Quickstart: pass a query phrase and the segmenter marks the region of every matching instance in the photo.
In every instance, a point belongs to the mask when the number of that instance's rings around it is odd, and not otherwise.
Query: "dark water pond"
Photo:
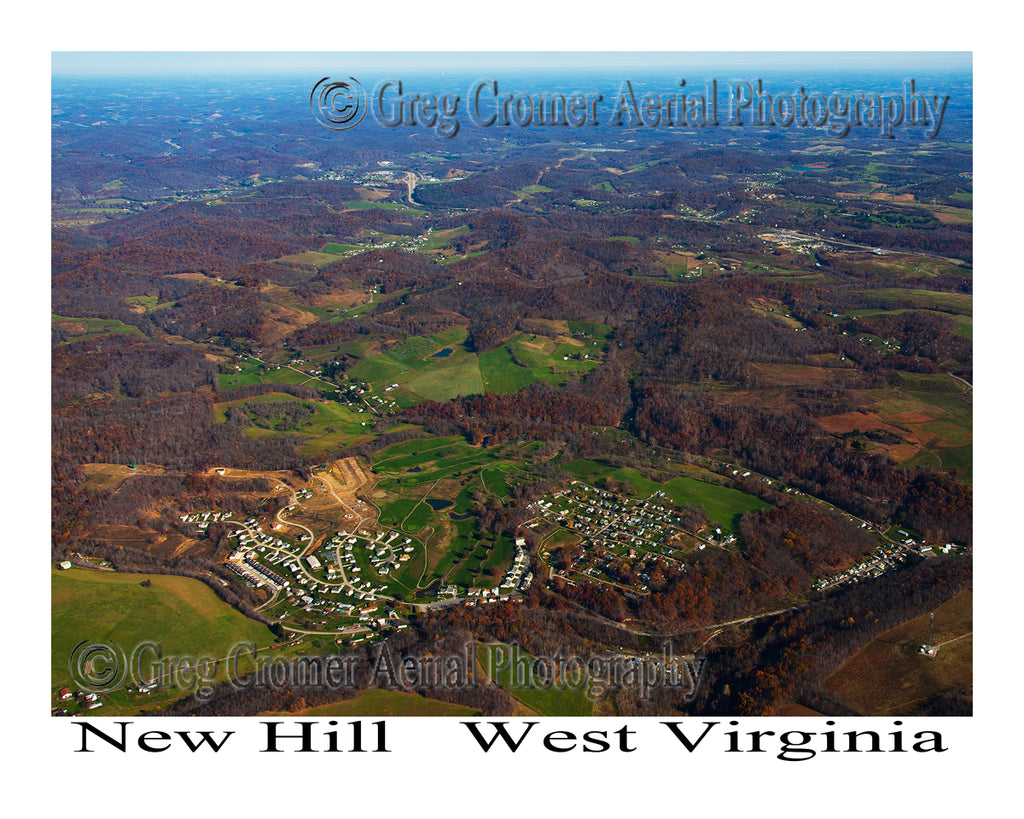
[[[435,498],[428,498],[423,501],[435,511],[441,510],[453,505],[451,501]]]
[[[430,356],[430,358],[441,359],[449,357],[454,351],[453,348],[445,348],[441,350],[436,352]]]

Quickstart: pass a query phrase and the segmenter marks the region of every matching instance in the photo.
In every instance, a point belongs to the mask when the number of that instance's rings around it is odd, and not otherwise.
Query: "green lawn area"
[[[436,231],[432,232],[419,249],[423,252],[429,252],[439,250],[449,245],[452,239],[458,236],[463,235],[469,232],[469,226],[462,226],[462,227]]]
[[[422,466],[428,462],[444,457],[462,448],[471,449],[459,435],[440,438],[416,439],[397,443],[382,450],[374,455],[373,472],[401,473],[410,468]]]
[[[612,331],[612,327],[608,325],[595,322],[579,321],[571,320],[567,322],[570,332],[588,335],[600,341],[605,341]]]
[[[158,296],[143,295],[139,296],[127,297],[125,300],[130,303],[143,308],[148,313],[166,307],[172,306],[175,302],[168,302],[158,303]]]
[[[479,355],[479,366],[484,385],[489,392],[500,393],[516,392],[528,386],[536,381],[537,377],[533,369],[522,367],[516,364],[507,345],[503,345]]]
[[[895,370],[889,374],[889,383],[900,388],[932,393],[961,394],[965,391],[964,385],[944,373],[927,374],[923,373],[913,373]]]
[[[593,324],[596,339],[582,344],[558,344],[552,339],[521,334],[512,337],[506,344],[478,355],[465,348],[468,331],[463,327],[454,327],[431,336],[409,337],[392,344],[385,352],[364,358],[349,371],[350,378],[364,381],[376,387],[396,383],[415,396],[439,401],[486,392],[506,393],[518,391],[537,381],[561,384],[597,366],[609,327]],[[446,356],[434,356],[450,349]]]
[[[492,494],[502,499],[507,499],[510,495],[510,488],[505,478],[505,473],[499,468],[495,467],[493,468],[487,468],[482,471],[481,476],[485,489]]]
[[[679,504],[687,503],[704,509],[713,522],[731,530],[735,528],[735,519],[744,512],[769,508],[769,505],[755,496],[727,487],[713,484],[687,477],[677,477],[665,483],[663,489],[673,501]]]
[[[379,520],[380,525],[391,527],[400,528],[413,509],[420,504],[420,498],[413,496],[408,497],[401,497],[385,501],[374,501],[381,510]]]
[[[368,420],[365,414],[357,413],[347,406],[328,401],[309,402],[316,407],[316,415],[296,428],[294,432],[311,438],[308,443],[300,447],[300,451],[309,454],[331,451],[354,444],[356,440],[370,434],[369,427],[362,427],[363,420]]]
[[[218,374],[217,385],[218,390],[227,390],[242,386],[248,386],[263,383],[261,371],[262,367],[260,363],[250,359],[239,364],[241,371]]]
[[[970,480],[972,476],[973,464],[973,446],[965,446],[963,447],[943,448],[938,450],[944,468],[952,469],[963,470],[967,479]]]
[[[411,514],[409,514],[405,522],[405,527],[406,531],[413,532],[419,531],[429,524],[435,514],[437,514],[432,508],[422,501],[413,507]]]
[[[238,642],[251,642],[263,648],[276,640],[267,627],[244,616],[215,595],[212,589],[196,579],[169,575],[124,574],[75,568],[65,571],[51,570],[51,678],[54,689],[61,686],[76,687],[69,668],[69,659],[79,642],[118,644],[129,657],[135,647],[148,640],[160,645],[163,656],[224,658]],[[96,714],[110,713],[105,707]],[[140,585],[147,580],[152,584],[147,587]]]
[[[360,691],[354,698],[296,712],[265,712],[258,716],[304,717],[359,716],[441,716],[458,717],[479,715],[479,711],[470,707],[424,697],[413,693],[372,688]]]
[[[586,696],[586,677],[580,686],[572,687],[576,680],[558,680],[546,688],[519,684],[520,680],[525,683],[538,681],[524,672],[517,679],[513,674],[513,669],[505,666],[529,665],[536,659],[514,646],[477,645],[477,658],[486,674],[517,699],[544,716],[591,716],[595,703]]]
[[[363,381],[373,385],[385,383],[392,383],[407,372],[406,368],[384,355],[365,357],[349,371],[347,375],[349,379]]]
[[[263,376],[263,383],[305,384],[308,382],[315,382],[315,379],[310,375],[288,366],[282,365],[277,368],[271,367]]]
[[[566,470],[587,483],[593,483],[615,471],[616,467],[602,462],[583,459],[577,459],[570,462],[565,466]]]
[[[458,396],[480,394],[485,391],[476,356],[453,357],[437,361],[438,363],[420,371],[412,377],[405,380],[404,387],[428,399],[439,401],[445,401]]]
[[[397,461],[405,465],[404,474],[399,478],[403,487],[416,487],[442,479],[474,471],[486,466],[505,464],[501,459],[501,446],[486,449],[473,447],[459,439],[457,445],[438,451],[430,451],[426,448],[419,450],[420,455]],[[374,471],[382,471],[393,472],[395,462],[391,461],[385,469],[375,466]],[[419,471],[413,472],[407,470],[419,467]]]
[[[490,572],[492,568],[507,569],[514,550],[514,541],[479,529],[477,518],[452,519],[449,515],[463,516],[473,508],[473,494],[483,490],[504,498],[510,494],[506,476],[517,467],[521,450],[512,445],[483,448],[471,446],[459,436],[412,440],[392,445],[376,455],[373,472],[383,476],[375,488],[385,496],[373,499],[381,510],[380,524],[422,534],[428,527],[438,532],[450,526],[451,536],[448,542],[431,536],[427,553],[428,575],[464,587],[476,586],[493,587],[497,582]],[[438,510],[433,509],[424,501],[434,498],[451,501],[451,505]],[[457,482],[434,487],[441,480]],[[416,581],[423,563],[416,563]]]
[[[582,346],[571,344],[557,344],[554,340],[541,337],[519,334],[511,338],[508,343],[516,358],[526,366],[518,369],[527,369],[532,373],[534,381],[546,381],[553,384],[561,384],[596,367],[600,363],[602,342],[592,342]],[[590,355],[585,360],[582,355]]]
[[[440,401],[448,400],[459,396],[483,393],[486,389],[481,375],[477,356],[465,349],[464,343],[469,332],[464,327],[454,327],[431,336],[407,337],[390,346],[387,352],[364,358],[348,372],[350,378],[364,381],[377,388],[394,383],[401,384],[402,388],[420,397]],[[446,349],[451,351],[444,357],[433,357]]]
[[[117,319],[83,318],[66,317],[55,314],[51,314],[52,323],[73,322],[85,322],[84,332],[76,332],[71,330],[71,325],[65,324],[61,327],[68,335],[69,339],[78,340],[97,337],[108,334],[131,334],[144,336],[141,330],[133,325],[127,325]]]
[[[217,390],[226,390],[238,387],[264,383],[269,384],[303,384],[313,380],[311,376],[286,366],[276,367],[263,365],[255,360],[250,359],[240,362],[241,371],[236,372],[220,373],[217,378]]]

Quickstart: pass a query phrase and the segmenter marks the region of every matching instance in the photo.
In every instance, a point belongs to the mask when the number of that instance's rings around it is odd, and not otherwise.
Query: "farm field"
[[[456,327],[431,336],[408,337],[389,345],[385,351],[365,357],[348,372],[349,378],[366,382],[376,388],[399,382],[402,389],[422,398],[438,401],[486,392],[506,393],[516,391],[541,380],[557,385],[588,371],[600,363],[604,340],[592,338],[582,340],[566,335],[554,339],[535,335],[517,334],[498,347],[480,354],[472,352],[466,347],[468,332],[465,328]]]
[[[730,488],[687,477],[676,477],[665,483],[662,490],[677,504],[688,504],[704,508],[712,521],[727,529],[734,530],[739,516],[748,511],[755,511],[768,508],[768,504],[752,495]]]
[[[243,359],[236,365],[240,368],[234,372],[222,373],[218,375],[217,384],[219,390],[227,390],[239,387],[265,383],[270,384],[276,383],[295,384],[317,384],[316,380],[307,374],[287,366],[269,365],[254,359]]]
[[[127,325],[117,319],[87,318],[74,318],[52,314],[51,319],[53,326],[65,334],[68,340],[80,341],[113,333],[117,334],[144,335],[138,328],[132,325]]]
[[[54,688],[74,686],[68,663],[76,646],[84,640],[94,643],[117,643],[128,654],[140,643],[156,639],[164,656],[224,658],[238,642],[250,642],[262,647],[274,644],[276,637],[267,627],[246,617],[223,601],[201,581],[186,577],[167,575],[126,574],[74,568],[66,571],[51,570],[52,611],[51,616],[51,683]],[[107,707],[97,709],[97,714],[117,713],[116,696]],[[140,585],[149,580],[150,586]]]

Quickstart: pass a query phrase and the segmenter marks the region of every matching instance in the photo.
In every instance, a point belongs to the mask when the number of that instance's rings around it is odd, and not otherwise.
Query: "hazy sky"
[[[664,69],[696,68],[703,69],[812,69],[885,71],[911,69],[919,71],[972,70],[972,52],[477,52],[165,52],[52,52],[52,74],[70,76],[82,75],[265,74],[333,73],[363,70],[425,70],[455,73],[485,68],[502,69],[596,70],[625,68]]]

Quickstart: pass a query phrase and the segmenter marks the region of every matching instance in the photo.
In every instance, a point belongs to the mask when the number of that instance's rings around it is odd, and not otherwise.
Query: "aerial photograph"
[[[971,52],[54,52],[50,73],[51,399],[50,709],[53,717],[186,717],[885,717],[970,716],[973,712],[973,69]]]

